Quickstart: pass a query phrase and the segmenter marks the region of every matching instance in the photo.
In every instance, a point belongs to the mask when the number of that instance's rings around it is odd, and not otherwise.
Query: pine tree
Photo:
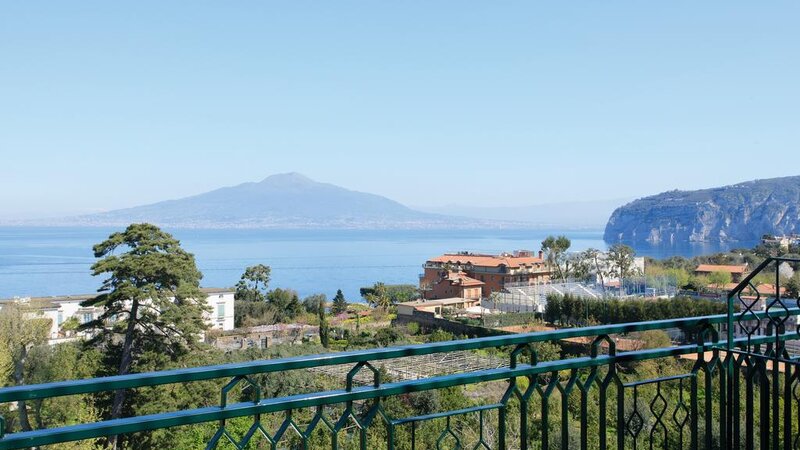
[[[114,233],[93,248],[95,257],[102,258],[92,266],[93,276],[107,275],[99,291],[99,295],[82,303],[83,307],[101,307],[104,311],[97,319],[80,325],[80,331],[91,331],[95,337],[88,343],[100,346],[109,356],[119,375],[131,373],[139,358],[146,352],[178,358],[196,345],[198,339],[207,327],[203,314],[206,309],[205,296],[198,286],[202,275],[196,266],[194,256],[182,249],[178,240],[152,224],[131,224],[125,231]],[[122,415],[126,391],[119,390],[114,393],[110,418],[115,419]],[[112,438],[112,446],[116,446],[116,440]]]
[[[336,294],[332,302],[331,311],[332,315],[337,315],[346,312],[348,305],[346,300],[340,288]]]
[[[236,286],[235,297],[236,300],[262,302],[266,300],[267,290],[271,277],[271,267],[261,264],[247,267]]]

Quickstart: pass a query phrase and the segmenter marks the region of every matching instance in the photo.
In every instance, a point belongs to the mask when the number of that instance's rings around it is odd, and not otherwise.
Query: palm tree
[[[384,283],[380,282],[376,282],[368,294],[366,294],[365,298],[369,304],[376,308],[380,308],[386,311],[393,305],[392,300]]]
[[[567,251],[571,245],[571,241],[567,237],[562,235],[557,237],[553,236],[549,236],[542,242],[541,247],[545,255],[545,258],[549,266],[556,269],[558,276],[562,281],[566,281],[566,273],[561,267]]]

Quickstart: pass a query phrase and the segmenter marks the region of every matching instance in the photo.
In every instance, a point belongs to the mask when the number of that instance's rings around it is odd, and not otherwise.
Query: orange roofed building
[[[501,291],[508,283],[533,284],[549,280],[550,272],[540,254],[535,257],[531,251],[517,251],[512,254],[504,253],[499,255],[477,254],[466,252],[446,254],[430,259],[423,265],[424,273],[420,275],[420,287],[426,299],[458,297],[464,298],[487,297],[493,292]]]
[[[715,272],[723,272],[730,273],[733,283],[739,283],[748,269],[748,264],[736,265],[725,265],[701,264],[695,269],[695,275],[709,275]]]

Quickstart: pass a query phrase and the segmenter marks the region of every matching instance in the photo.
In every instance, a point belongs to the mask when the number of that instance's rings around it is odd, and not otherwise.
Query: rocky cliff
[[[618,241],[659,243],[666,242],[729,242],[758,240],[764,234],[788,234],[800,232],[800,176],[751,181],[724,187],[693,191],[671,191],[633,201],[615,210],[607,223],[604,238],[608,243]]]

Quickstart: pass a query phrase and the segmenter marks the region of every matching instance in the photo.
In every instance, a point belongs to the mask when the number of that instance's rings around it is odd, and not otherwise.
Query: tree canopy
[[[32,313],[31,309],[21,304],[10,303],[5,305],[0,310],[0,387],[8,385],[21,384],[22,380],[15,379],[21,374],[15,373],[24,362],[30,349],[35,346],[40,345],[46,342],[51,323],[49,319],[29,317]]]
[[[387,308],[394,304],[404,302],[411,301],[419,297],[419,290],[415,285],[405,284],[386,284],[381,282],[377,282],[370,287],[365,287],[360,289],[361,296],[370,304],[376,307]]]
[[[31,350],[35,347],[46,343],[51,323],[49,319],[30,317],[33,313],[31,309],[22,305],[13,303],[4,306],[0,311],[0,356],[0,386],[28,384],[25,368]],[[28,409],[24,401],[19,401],[18,406],[18,411],[20,426],[23,431],[28,431],[32,429],[28,415]]]
[[[332,302],[331,309],[331,314],[337,315],[343,313],[347,311],[347,302],[341,290],[342,289],[338,289],[336,294]]]
[[[261,264],[247,267],[236,286],[235,297],[236,300],[262,302],[266,300],[267,290],[271,277],[271,267]]]
[[[365,300],[372,306],[376,308],[380,308],[386,310],[393,305],[392,299],[387,289],[385,284],[381,282],[376,282],[364,296]]]
[[[609,263],[608,272],[609,276],[618,278],[622,281],[626,278],[635,274],[634,261],[635,251],[628,245],[618,243],[610,246],[608,250],[607,257]],[[624,294],[623,293],[622,289],[620,289],[620,295]]]
[[[548,322],[565,326],[586,325],[588,312],[588,320],[603,324],[633,322],[720,314],[727,311],[727,306],[719,301],[695,299],[684,297],[678,297],[667,299],[596,299],[576,296],[569,294],[562,295],[548,294],[543,318]]]
[[[303,307],[307,313],[317,314],[320,304],[324,307],[327,302],[327,298],[325,294],[313,294],[303,299],[302,303]]]
[[[302,311],[302,307],[297,292],[293,290],[277,288],[267,293],[266,301],[270,306],[275,315],[275,321],[279,323],[285,323],[299,315]]]
[[[541,244],[541,248],[545,256],[545,260],[550,267],[556,270],[558,278],[563,280],[566,279],[568,270],[566,262],[566,253],[571,246],[571,242],[566,236],[560,235],[562,236],[548,236]]]
[[[720,271],[713,271],[708,276],[708,282],[718,289],[725,289],[725,286],[732,282],[732,276],[730,272]]]

